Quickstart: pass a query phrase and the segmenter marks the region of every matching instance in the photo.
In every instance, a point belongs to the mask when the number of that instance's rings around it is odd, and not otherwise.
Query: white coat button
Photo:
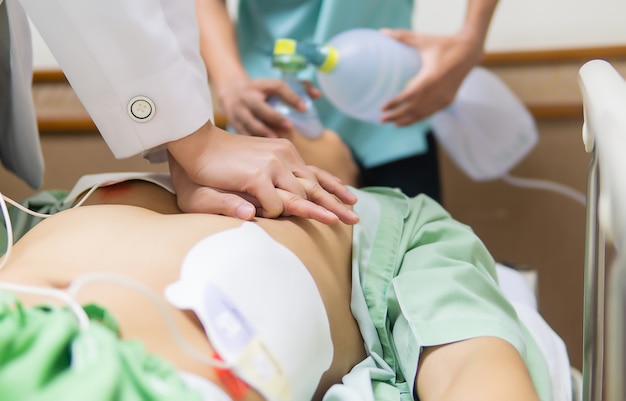
[[[146,122],[150,120],[154,116],[155,112],[155,106],[153,102],[148,98],[143,96],[136,96],[129,101],[128,106],[128,113],[131,118],[132,119],[138,122]]]

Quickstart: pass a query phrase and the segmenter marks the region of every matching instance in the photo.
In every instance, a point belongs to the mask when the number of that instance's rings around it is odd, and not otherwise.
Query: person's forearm
[[[176,159],[185,163],[185,168],[189,169],[192,161],[203,160],[203,154],[211,149],[215,145],[215,141],[219,141],[220,135],[224,133],[209,121],[191,134],[177,140],[166,143],[165,146],[168,152]]]
[[[234,86],[243,81],[247,80],[248,76],[242,64],[239,56],[234,24],[231,20],[224,0],[196,0],[196,8],[200,34],[200,42],[201,54],[204,60],[212,87],[220,98]]]
[[[479,47],[482,48],[485,42],[490,23],[499,0],[468,0],[465,22],[460,32],[463,36],[464,35]]]

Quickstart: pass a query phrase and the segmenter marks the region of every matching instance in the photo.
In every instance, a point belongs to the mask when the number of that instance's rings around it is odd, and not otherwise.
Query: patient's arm
[[[426,349],[422,356],[416,380],[416,390],[421,401],[457,401],[476,400],[539,401],[527,368],[517,350],[509,343],[501,339],[493,337],[480,337]]]
[[[37,225],[16,244],[7,265],[0,272],[0,280],[48,287],[65,288],[79,275],[92,272],[118,273],[139,281],[161,294],[166,286],[177,279],[182,261],[191,247],[205,237],[242,224],[241,220],[215,215],[174,214],[166,215],[142,208],[148,206],[164,212],[176,212],[172,194],[152,184],[135,182],[100,189],[90,200],[100,199],[122,204],[126,198],[139,207],[120,205],[101,205],[85,206],[61,212]],[[335,353],[331,367],[323,376],[318,391],[319,397],[364,357],[363,342],[350,310],[351,275],[350,270],[351,227],[341,224],[330,226],[299,218],[284,219],[257,219],[256,223],[277,240],[293,251],[307,267],[316,283],[327,311]],[[80,294],[80,302],[96,302],[108,308],[118,318],[125,338],[141,338],[149,350],[173,362],[178,368],[198,374],[218,382],[211,368],[186,355],[167,333],[166,327],[156,308],[143,294],[109,283],[88,285]],[[207,355],[211,355],[212,349],[195,317],[171,307],[178,328],[192,346]],[[40,298],[19,297],[28,303],[41,302]],[[257,400],[260,396],[252,390],[246,400]]]

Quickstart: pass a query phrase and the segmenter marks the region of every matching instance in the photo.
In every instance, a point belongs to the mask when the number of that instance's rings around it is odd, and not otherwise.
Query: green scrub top
[[[274,42],[278,38],[290,38],[298,40],[310,40],[320,43],[325,43],[339,33],[352,28],[368,28],[377,29],[385,27],[411,29],[414,1],[408,0],[240,0],[238,12],[237,32],[241,56],[245,68],[252,78],[269,77],[279,78],[279,72],[272,67],[271,60]],[[424,153],[427,149],[426,135],[430,128],[427,119],[407,127],[396,127],[392,124],[375,124],[358,121],[346,115],[338,110],[323,97],[314,101],[324,126],[336,131],[351,148],[357,161],[365,168],[369,168],[414,155]],[[311,80],[319,87],[315,79],[314,69],[311,67],[301,74],[302,79]]]

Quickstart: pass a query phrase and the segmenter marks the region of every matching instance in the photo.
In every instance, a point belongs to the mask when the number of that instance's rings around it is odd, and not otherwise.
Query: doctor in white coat
[[[356,201],[352,194],[331,175],[314,167],[306,166],[293,146],[288,141],[230,134],[214,126],[212,105],[205,67],[199,53],[197,25],[194,0],[0,0],[5,10],[11,35],[24,37],[25,11],[37,28],[110,148],[118,159],[141,153],[155,162],[168,160],[180,207],[185,211],[223,214],[249,220],[256,215],[271,217],[294,215],[313,218],[328,223],[339,221],[354,224],[359,219],[346,205]],[[17,44],[18,40],[12,39],[11,66],[22,70],[21,78],[30,80],[30,67],[22,46],[30,46],[30,37]],[[33,138],[19,141],[33,149]],[[223,191],[236,192],[242,195],[227,194]],[[34,155],[40,154],[38,149],[30,151]],[[27,113],[19,118],[33,118]],[[13,132],[18,137],[23,133]]]

